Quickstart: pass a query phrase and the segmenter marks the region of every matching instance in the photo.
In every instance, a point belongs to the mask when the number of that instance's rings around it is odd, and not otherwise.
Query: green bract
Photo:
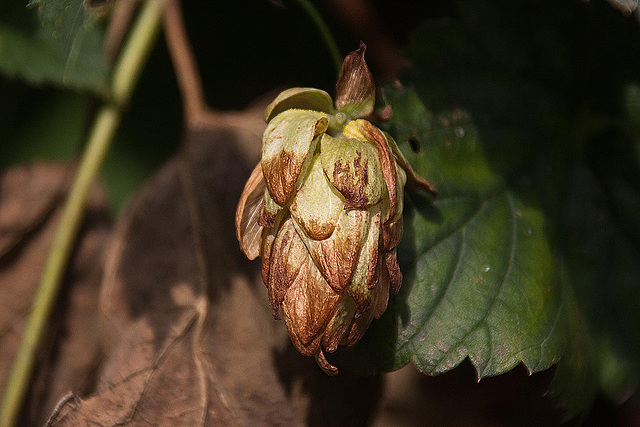
[[[362,43],[360,48],[346,57],[338,80],[335,106],[327,92],[311,88],[294,88],[283,91],[267,108],[264,117],[268,124],[263,137],[261,163],[256,166],[243,191],[236,214],[236,232],[242,249],[249,259],[262,256],[262,277],[269,291],[269,300],[274,317],[278,318],[281,309],[293,344],[303,355],[313,355],[319,365],[327,374],[334,375],[339,371],[326,360],[322,349],[333,353],[340,345],[352,346],[361,339],[374,317],[379,318],[386,309],[390,287],[397,293],[403,280],[396,258],[396,249],[402,236],[402,206],[404,186],[407,181],[435,195],[433,187],[413,171],[391,137],[363,118],[373,114],[375,91],[373,80],[364,60],[365,47]]]

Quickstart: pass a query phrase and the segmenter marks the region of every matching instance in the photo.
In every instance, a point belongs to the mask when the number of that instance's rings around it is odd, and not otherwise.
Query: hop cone
[[[403,192],[406,182],[435,194],[433,187],[413,171],[391,137],[363,118],[373,115],[376,86],[364,60],[365,46],[361,44],[360,48],[346,56],[336,88],[336,103],[325,91],[309,88],[292,88],[281,93],[266,109],[265,120],[268,124],[263,136],[262,157],[246,184],[236,212],[236,231],[241,248],[249,259],[262,258],[262,276],[268,291],[272,313],[277,319],[281,310],[293,344],[304,355],[314,356],[319,366],[330,376],[339,371],[326,360],[323,350],[333,352],[341,345],[352,346],[361,339],[374,317],[379,318],[386,309],[390,288],[397,293],[403,278],[396,259],[396,249],[402,237]]]

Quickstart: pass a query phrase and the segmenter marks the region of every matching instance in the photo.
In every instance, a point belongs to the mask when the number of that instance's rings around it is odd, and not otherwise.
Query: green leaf
[[[109,67],[102,53],[103,29],[97,22],[96,14],[88,8],[83,0],[38,0],[30,2],[27,9],[13,1],[0,7],[0,70],[7,75],[22,79],[32,84],[40,85],[45,83],[78,89],[105,92]]]
[[[385,94],[395,114],[387,127],[417,172],[432,182],[441,194],[434,200],[410,191],[405,212],[405,237],[399,248],[399,259],[405,276],[400,293],[392,298],[387,313],[370,328],[358,347],[344,357],[362,369],[394,370],[413,360],[426,374],[444,373],[468,356],[481,377],[505,372],[521,360],[531,372],[557,364],[552,389],[571,416],[587,410],[598,393],[618,404],[631,394],[640,380],[640,230],[640,129],[637,116],[640,92],[631,82],[640,80],[639,48],[621,48],[615,40],[640,38],[639,26],[604,5],[533,3],[507,5],[482,2],[459,2],[459,17],[428,24],[418,32],[406,52],[415,69],[403,80],[412,82],[413,88],[387,88]],[[407,141],[413,140],[418,152],[410,152]],[[595,42],[582,48],[586,36]]]
[[[548,368],[559,359],[563,344],[555,329],[561,316],[561,302],[553,274],[553,262],[541,211],[507,188],[502,178],[490,170],[475,127],[468,114],[459,110],[438,116],[427,129],[422,115],[416,124],[414,112],[426,110],[413,91],[401,90],[392,94],[387,91],[387,99],[394,108],[395,135],[402,141],[411,135],[427,142],[419,155],[405,149],[405,155],[417,172],[435,185],[440,194],[432,204],[414,193],[405,206],[405,235],[399,250],[399,259],[404,276],[403,285],[380,322],[365,338],[361,347],[375,346],[388,349],[383,352],[370,350],[381,368],[397,369],[412,360],[424,373],[435,374],[447,372],[468,356],[476,368],[479,379],[508,371],[522,361],[531,372]],[[391,349],[387,343],[389,329],[395,329],[396,341]]]
[[[570,176],[572,181],[567,194],[564,221],[566,250],[562,251],[563,260],[570,273],[580,307],[588,320],[587,328],[591,342],[592,362],[596,365],[595,378],[603,394],[616,402],[624,400],[637,386],[640,376],[640,337],[636,326],[640,324],[638,300],[640,269],[640,216],[639,199],[640,169],[632,153],[616,152],[622,147],[616,147],[609,141],[606,155],[600,154],[591,162],[576,162]],[[635,171],[624,170],[634,162],[636,167]]]
[[[439,225],[417,215],[413,219],[413,234],[420,236],[435,234],[438,238],[425,242],[422,238],[415,242],[418,250],[402,253],[401,258],[411,293],[406,300],[410,317],[400,330],[398,353],[401,360],[412,357],[419,369],[431,374],[443,373],[458,365],[467,356],[476,368],[479,379],[504,373],[522,361],[531,373],[546,368],[559,359],[561,346],[555,331],[560,313],[560,302],[553,282],[551,255],[544,231],[542,218],[538,210],[528,209],[511,193],[504,190],[486,199],[447,197],[433,204],[446,220]]]

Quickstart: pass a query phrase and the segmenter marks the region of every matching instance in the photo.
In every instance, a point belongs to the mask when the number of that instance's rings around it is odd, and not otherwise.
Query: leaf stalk
[[[339,74],[342,66],[343,59],[334,37],[333,36],[322,16],[310,0],[295,0],[310,18],[320,33],[328,50],[332,60],[336,69],[336,74]]]

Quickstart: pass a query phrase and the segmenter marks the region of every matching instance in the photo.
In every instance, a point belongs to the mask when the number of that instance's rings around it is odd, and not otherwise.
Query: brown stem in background
[[[180,0],[167,0],[164,15],[164,30],[166,41],[183,102],[183,109],[185,128],[192,131],[197,130],[210,130],[222,127],[228,130],[232,129],[242,135],[241,142],[243,151],[252,164],[259,159],[264,122],[255,118],[262,117],[263,112],[267,105],[276,95],[270,94],[260,98],[241,112],[222,112],[211,109],[207,104],[204,94],[203,84],[194,53],[187,34]]]
[[[180,0],[168,0],[166,6],[164,20],[165,37],[174,67],[179,87],[183,98],[185,121],[188,126],[198,125],[207,115],[216,114],[208,108],[204,97],[203,86],[194,55],[187,36]]]
[[[117,58],[123,45],[125,38],[129,32],[134,17],[139,5],[140,0],[119,0],[117,7],[114,7],[105,36],[103,47],[106,58],[109,63],[113,64]]]

